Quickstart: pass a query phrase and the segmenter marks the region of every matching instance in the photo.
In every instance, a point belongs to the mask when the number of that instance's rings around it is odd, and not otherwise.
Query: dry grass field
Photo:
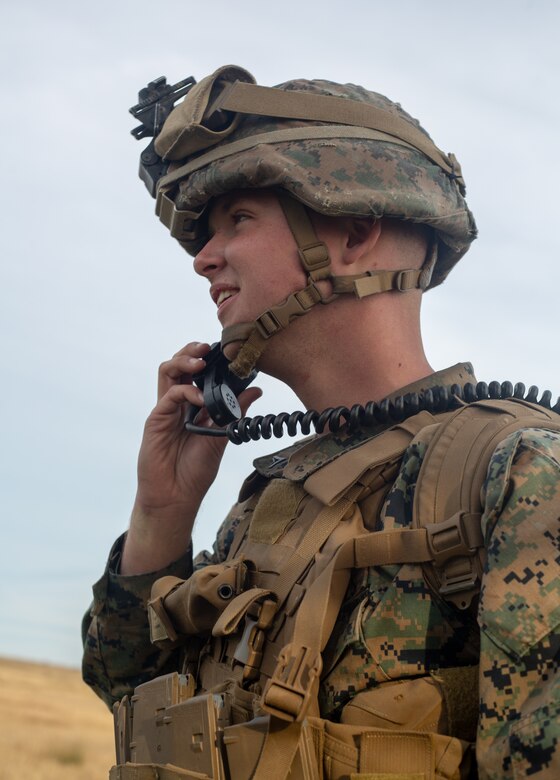
[[[78,670],[17,661],[0,658],[0,780],[106,780],[109,768],[114,761],[112,717],[105,705],[83,684]]]

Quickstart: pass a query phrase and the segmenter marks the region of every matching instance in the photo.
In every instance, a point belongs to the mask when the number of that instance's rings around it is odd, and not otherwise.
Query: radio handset
[[[238,402],[237,397],[255,378],[258,372],[254,369],[247,378],[241,379],[229,370],[229,362],[221,350],[220,342],[213,344],[208,354],[203,357],[207,365],[204,370],[192,376],[194,383],[202,390],[205,406],[210,416],[216,425],[223,427],[241,418],[241,409]],[[223,432],[195,425],[194,420],[199,410],[197,406],[191,406],[186,416],[185,423],[185,429],[191,432],[202,433],[206,435],[223,435]]]

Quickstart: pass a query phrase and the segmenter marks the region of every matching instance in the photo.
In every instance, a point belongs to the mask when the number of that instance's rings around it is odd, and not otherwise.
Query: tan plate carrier
[[[320,718],[317,699],[324,649],[342,605],[353,568],[411,563],[420,565],[431,592],[465,610],[479,593],[485,558],[481,525],[481,490],[492,453],[503,439],[516,430],[537,427],[560,432],[560,417],[553,412],[519,400],[501,401],[486,400],[435,416],[424,411],[346,451],[305,478],[298,518],[279,544],[273,544],[280,531],[271,521],[249,525],[252,518],[277,489],[288,504],[299,502],[298,486],[286,487],[285,480],[272,480],[257,501],[250,497],[226,562],[200,570],[186,581],[167,577],[155,582],[149,607],[152,640],[165,645],[187,645],[187,658],[198,654],[197,635],[210,636],[193,673],[167,675],[144,684],[114,707],[117,765],[111,769],[110,780],[198,778],[202,780],[355,780],[458,780],[472,776],[477,709],[477,667],[441,671],[436,675],[382,684],[358,694],[342,711],[340,724]],[[415,437],[428,444],[415,490],[412,528],[370,532],[363,526],[361,510],[377,514],[398,471],[402,455]],[[453,689],[472,691],[470,702],[454,709]]]

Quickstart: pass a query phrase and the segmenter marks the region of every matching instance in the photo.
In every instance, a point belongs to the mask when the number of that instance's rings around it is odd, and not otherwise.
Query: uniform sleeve
[[[130,695],[136,686],[156,676],[180,669],[181,663],[178,650],[161,649],[151,644],[146,606],[150,596],[152,584],[160,577],[170,575],[185,579],[189,577],[193,569],[191,549],[179,560],[159,571],[140,575],[124,576],[117,573],[124,538],[123,534],[112,548],[104,574],[93,586],[93,602],[82,622],[82,636],[84,647],[82,666],[83,679],[110,706],[125,695]]]
[[[82,622],[82,637],[84,648],[82,667],[83,680],[110,706],[125,695],[130,695],[136,686],[163,674],[181,670],[186,648],[164,649],[151,643],[147,611],[152,585],[159,578],[167,575],[188,579],[194,570],[225,560],[236,529],[244,514],[244,505],[236,504],[220,527],[211,553],[207,551],[200,552],[193,561],[191,550],[164,569],[143,575],[126,576],[118,574],[120,558],[125,536],[121,536],[112,548],[104,574],[93,587],[93,602]]]
[[[479,612],[481,635],[480,680],[480,717],[477,741],[477,756],[480,780],[506,780],[529,777],[535,780],[558,780],[560,772],[560,434],[536,429],[527,429],[511,435],[498,447],[491,461],[483,494],[484,506],[483,524],[487,550],[487,563],[482,585]]]

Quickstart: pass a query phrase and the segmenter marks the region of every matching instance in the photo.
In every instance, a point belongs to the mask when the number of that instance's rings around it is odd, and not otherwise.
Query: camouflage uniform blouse
[[[491,460],[482,496],[484,510],[482,520],[488,556],[478,609],[478,622],[470,610],[460,611],[434,597],[425,584],[419,566],[388,566],[356,571],[326,652],[320,698],[322,715],[336,720],[339,709],[360,691],[384,681],[426,675],[443,668],[474,665],[479,662],[480,712],[477,740],[477,754],[480,778],[504,779],[529,776],[539,779],[560,777],[560,574],[560,434],[540,429],[526,429],[510,435],[497,448]],[[169,573],[186,579],[194,569],[190,554],[157,573],[124,577],[117,573],[122,539],[113,547],[106,571],[93,588],[94,602],[83,623],[85,651],[83,665],[84,680],[110,705],[149,678],[182,668],[182,650],[160,650],[150,643],[145,607],[153,581]],[[399,472],[378,518],[371,519],[371,531],[410,526],[416,480],[426,448],[414,440],[403,456]],[[225,559],[238,517],[234,508],[219,530],[213,553],[202,552],[193,563],[196,568]],[[429,386],[473,381],[472,368],[466,363],[438,373],[403,390],[416,392]]]

